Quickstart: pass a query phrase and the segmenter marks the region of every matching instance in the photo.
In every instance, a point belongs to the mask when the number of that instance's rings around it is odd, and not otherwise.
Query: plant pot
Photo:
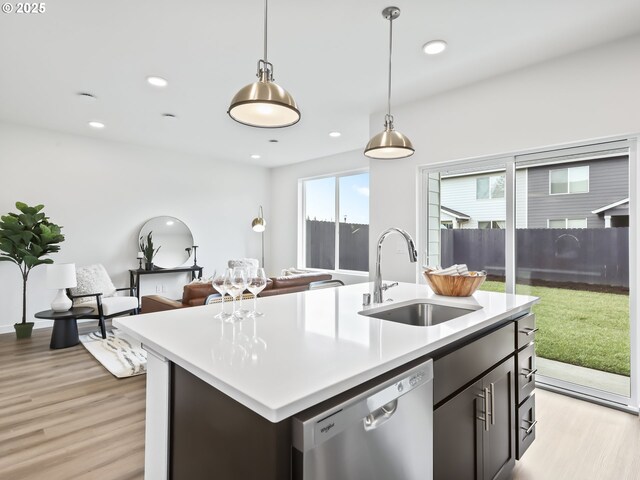
[[[145,265],[145,270],[149,271],[153,270],[153,263],[151,262],[146,262]]]
[[[24,323],[18,323],[14,324],[14,328],[16,332],[17,339],[23,339],[31,337],[34,324],[34,322],[28,322]]]

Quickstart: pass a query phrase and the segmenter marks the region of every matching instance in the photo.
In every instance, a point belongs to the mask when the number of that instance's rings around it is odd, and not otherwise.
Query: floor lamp
[[[261,234],[261,250],[262,254],[261,261],[261,265],[263,268],[265,267],[264,262],[264,234],[266,223],[263,212],[263,208],[260,204],[259,209],[259,216],[253,219],[251,226],[254,231]]]

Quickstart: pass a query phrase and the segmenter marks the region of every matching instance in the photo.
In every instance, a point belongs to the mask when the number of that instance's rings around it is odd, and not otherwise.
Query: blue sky
[[[340,199],[340,222],[346,221],[350,223],[356,223],[369,224],[369,173],[339,177]],[[305,181],[306,193],[306,217],[313,219],[335,221],[335,177]]]

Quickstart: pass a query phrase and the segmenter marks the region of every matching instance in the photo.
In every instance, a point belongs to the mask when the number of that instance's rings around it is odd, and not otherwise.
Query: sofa
[[[142,296],[141,313],[148,313],[204,305],[209,296],[218,294],[209,282],[204,283],[198,282],[194,282],[184,286],[183,291],[183,295],[181,300],[173,300],[158,295]],[[258,296],[261,297],[299,292],[308,290],[311,283],[327,281],[333,279],[330,273],[307,273],[281,276],[268,278],[266,286]]]

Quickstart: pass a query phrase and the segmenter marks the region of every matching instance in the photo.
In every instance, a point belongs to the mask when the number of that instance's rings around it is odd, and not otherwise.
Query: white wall
[[[637,56],[640,51],[640,35],[631,38],[534,66],[417,102],[394,108],[396,127],[413,141],[417,153],[408,159],[397,161],[372,160],[370,165],[371,195],[370,258],[373,259],[376,238],[388,226],[398,226],[406,229],[414,236],[417,232],[417,174],[419,166],[452,160],[497,154],[640,131],[640,63]],[[383,261],[384,278],[415,282],[416,270],[404,256],[398,256],[396,261],[389,261],[391,250]],[[382,114],[371,115],[370,130],[372,135],[380,129]],[[395,250],[394,244],[386,249]]]
[[[298,200],[298,183],[299,179],[351,171],[369,167],[369,159],[363,155],[362,150],[358,150],[277,168],[271,169],[271,191],[270,202],[271,208],[269,212],[265,211],[265,216],[268,222],[267,229],[271,232],[270,259],[267,263],[269,275],[278,275],[283,268],[297,266],[298,232],[300,218]],[[360,282],[368,280],[362,276],[336,274],[332,277],[343,280],[346,284]]]
[[[229,258],[248,257],[260,258],[260,236],[249,227],[261,203],[269,212],[269,173],[268,169],[182,153],[107,141],[0,123],[0,214],[15,210],[15,201],[23,201],[29,204],[43,203],[52,221],[62,226],[66,239],[59,252],[52,257],[57,263],[74,262],[79,265],[103,263],[117,286],[128,286],[128,269],[137,267],[136,253],[139,230],[149,218],[160,215],[174,216],[184,221],[190,228],[198,245],[198,263],[204,267],[205,277],[224,266]],[[11,331],[21,317],[21,295],[19,269],[11,263],[1,262],[0,267],[0,332]],[[38,267],[32,271],[28,287],[28,321],[39,310],[47,309],[55,293],[44,286],[45,267]],[[164,296],[180,299],[186,275],[155,275],[145,277],[141,294],[151,294],[164,287]]]

